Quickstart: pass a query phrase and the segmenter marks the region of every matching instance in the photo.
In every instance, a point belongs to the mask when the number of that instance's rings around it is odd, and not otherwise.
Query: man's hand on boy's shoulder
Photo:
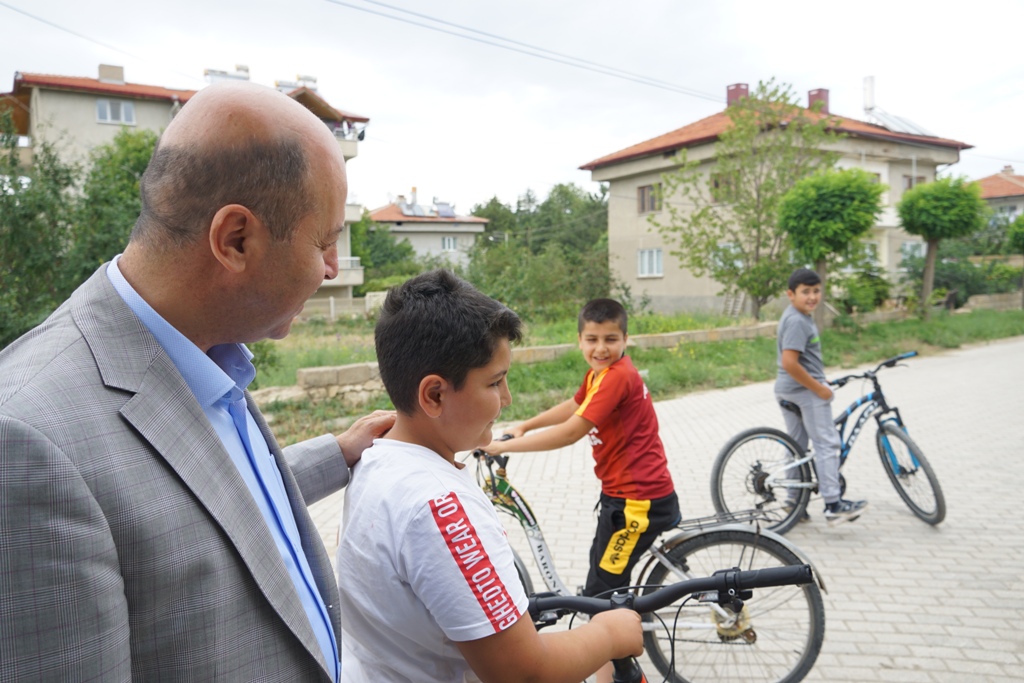
[[[396,412],[392,410],[377,410],[370,414],[359,418],[343,433],[335,437],[341,450],[347,465],[351,468],[361,457],[364,450],[372,445],[374,439],[384,436],[395,423]]]

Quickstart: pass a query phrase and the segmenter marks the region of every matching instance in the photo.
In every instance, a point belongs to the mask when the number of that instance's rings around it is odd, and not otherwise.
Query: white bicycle
[[[713,575],[720,570],[736,568],[747,571],[794,565],[810,565],[817,583],[768,587],[757,591],[757,599],[730,603],[696,601],[685,595],[667,606],[643,616],[645,650],[665,680],[675,682],[795,683],[804,679],[816,660],[824,638],[825,618],[821,592],[825,584],[806,555],[785,538],[759,527],[761,513],[756,510],[681,521],[675,534],[656,544],[640,559],[637,584],[631,591],[642,597],[675,583]],[[507,479],[508,455],[493,456],[481,450],[471,452],[477,463],[477,479],[497,509],[516,518],[526,534],[534,560],[548,592],[539,596],[574,596],[560,579],[539,523],[526,499]],[[522,558],[515,553],[516,568],[528,595],[535,595],[532,579]],[[546,611],[535,619],[538,628],[555,623],[562,615]]]

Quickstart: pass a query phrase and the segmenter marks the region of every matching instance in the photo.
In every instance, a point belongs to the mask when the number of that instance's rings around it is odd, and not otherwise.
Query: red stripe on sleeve
[[[444,496],[431,500],[430,507],[436,524],[452,556],[481,607],[496,632],[503,631],[519,619],[520,614],[511,597],[480,541],[476,531],[455,493],[451,491]]]

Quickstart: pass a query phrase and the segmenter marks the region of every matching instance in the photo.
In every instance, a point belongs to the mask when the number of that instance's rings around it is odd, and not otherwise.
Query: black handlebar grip
[[[807,584],[813,582],[813,573],[810,566],[806,564],[772,567],[756,570],[734,572],[735,584],[734,588],[741,590],[787,585]]]

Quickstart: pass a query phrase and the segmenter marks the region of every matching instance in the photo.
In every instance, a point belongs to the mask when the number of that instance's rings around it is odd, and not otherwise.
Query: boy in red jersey
[[[578,317],[579,346],[590,367],[578,392],[570,399],[506,431],[516,439],[492,442],[485,450],[491,453],[530,452],[558,449],[589,435],[595,461],[595,473],[602,482],[599,518],[591,553],[584,595],[597,595],[630,585],[631,570],[645,550],[651,546],[660,533],[675,526],[680,518],[678,501],[668,468],[653,402],[637,369],[625,353],[627,338],[627,313],[619,302],[609,299],[595,299],[585,304]]]

